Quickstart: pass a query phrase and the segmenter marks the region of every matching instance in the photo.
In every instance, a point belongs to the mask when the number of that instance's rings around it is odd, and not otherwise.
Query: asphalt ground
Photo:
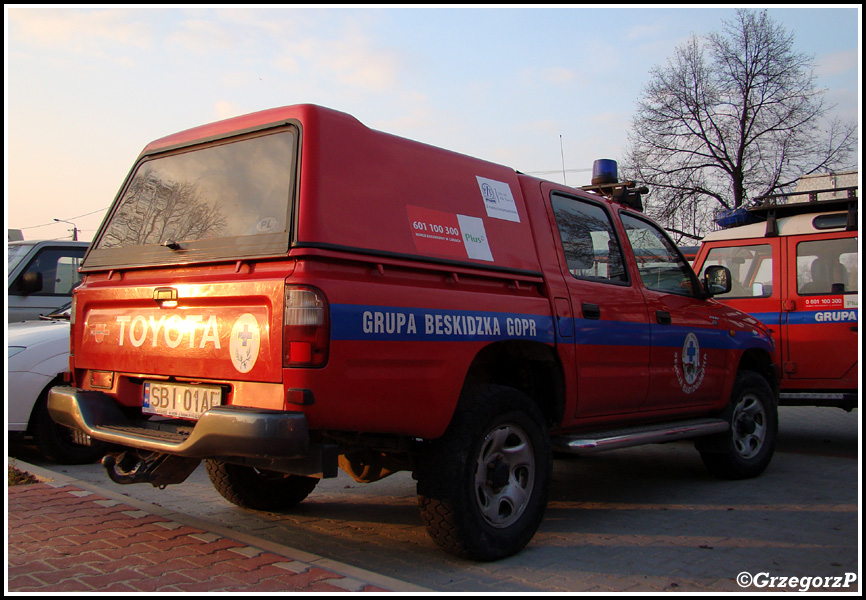
[[[627,592],[748,593],[801,591],[858,595],[861,566],[860,413],[809,407],[782,407],[777,452],[768,470],[758,479],[731,482],[711,478],[689,441],[619,450],[584,458],[557,457],[547,516],[535,537],[521,554],[493,563],[462,561],[441,552],[426,535],[416,505],[414,482],[405,472],[365,486],[344,475],[322,482],[308,499],[291,513],[263,513],[237,508],[218,496],[200,467],[187,482],[161,490],[145,484],[122,486],[110,483],[99,465],[61,466],[45,462],[27,446],[10,446],[11,462],[49,481],[8,488],[7,583],[8,592],[157,592],[444,593],[582,593]]]

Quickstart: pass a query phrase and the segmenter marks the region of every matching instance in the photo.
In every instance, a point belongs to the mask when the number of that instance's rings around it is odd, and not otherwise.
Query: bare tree
[[[827,116],[832,108],[823,102],[824,90],[816,88],[812,57],[793,51],[794,38],[765,13],[739,9],[733,21],[724,23],[724,31],[701,38],[694,36],[678,48],[666,66],[654,68],[636,111],[624,168],[630,179],[646,182],[653,191],[646,199],[647,211],[666,226],[685,237],[699,239],[708,226],[713,210],[739,208],[757,196],[787,191],[802,175],[849,168],[856,144],[856,123],[844,124]]]
[[[195,183],[184,181],[180,182],[163,179],[154,170],[147,169],[133,180],[104,238],[100,243],[101,247],[116,247],[158,244],[168,241],[197,240],[215,236],[226,226],[226,219],[219,207],[202,198]]]

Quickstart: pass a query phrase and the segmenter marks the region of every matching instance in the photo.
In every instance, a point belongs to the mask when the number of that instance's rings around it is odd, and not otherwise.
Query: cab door
[[[576,418],[601,417],[637,411],[644,400],[649,385],[649,324],[644,298],[626,267],[621,242],[606,204],[554,191],[550,196],[550,208],[558,237],[558,252],[562,274],[568,290],[574,318],[573,337],[577,381]]]
[[[858,241],[856,232],[843,232],[788,237],[786,241],[788,257],[786,269],[787,280],[783,319],[784,336],[786,341],[783,368],[786,377],[800,382],[805,387],[819,386],[824,388],[847,387],[842,385],[843,378],[852,378],[856,385],[858,354]]]
[[[718,403],[720,391],[725,389],[729,380],[731,353],[728,332],[720,327],[725,309],[721,304],[705,300],[697,277],[675,245],[661,229],[653,223],[633,214],[621,212],[622,222],[638,269],[637,278],[646,301],[650,325],[651,342],[649,391],[641,409],[646,411],[671,410]]]
[[[730,292],[714,296],[715,299],[751,315],[767,326],[774,340],[776,352],[774,359],[777,364],[782,364],[783,333],[782,328],[782,299],[784,295],[782,266],[783,246],[783,237],[765,237],[751,240],[739,239],[709,242],[702,251],[695,269],[701,280],[707,267],[714,265],[724,266],[730,270],[732,277],[732,288]]]
[[[71,301],[72,291],[80,281],[78,269],[87,250],[87,243],[71,242],[67,245],[62,242],[42,246],[26,265],[21,265],[12,273],[7,294],[9,322],[39,319],[40,315],[49,314]]]

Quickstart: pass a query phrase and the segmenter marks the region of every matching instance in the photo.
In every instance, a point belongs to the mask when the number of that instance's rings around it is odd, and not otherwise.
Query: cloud
[[[667,26],[666,23],[658,22],[651,23],[645,23],[633,26],[625,32],[625,39],[638,40],[644,38],[655,38],[660,35],[663,34]]]
[[[214,53],[226,51],[234,46],[239,41],[223,25],[212,20],[198,19],[188,19],[180,23],[178,29],[169,33],[165,40],[167,48],[184,52],[190,52],[200,56],[207,56]]]
[[[858,65],[859,53],[854,49],[823,55],[816,59],[816,73],[820,76],[831,76],[841,74],[856,69]]]
[[[429,127],[433,124],[442,122],[441,115],[437,115],[430,105],[429,100],[424,94],[409,92],[397,98],[396,106],[392,106],[387,117],[377,119],[371,127],[383,131],[399,135],[403,132],[413,132]]]
[[[557,84],[566,84],[572,82],[576,77],[576,73],[571,69],[560,67],[548,67],[542,69],[540,73],[543,80],[550,83]]]
[[[233,103],[226,101],[216,101],[213,112],[217,120],[223,120],[244,114],[245,111]]]
[[[273,61],[274,67],[293,74],[306,73],[319,80],[329,79],[343,86],[374,92],[383,92],[396,89],[400,81],[400,75],[404,63],[397,51],[376,44],[366,35],[349,27],[347,31],[341,32],[335,39],[315,38],[301,38],[285,44],[281,53]]]
[[[558,66],[538,67],[533,66],[522,69],[519,74],[520,78],[524,81],[526,85],[533,86],[538,84],[560,86],[572,85],[579,82],[580,79],[576,70],[570,68]]]
[[[622,114],[614,111],[607,111],[593,114],[587,117],[589,121],[595,124],[604,125],[613,123],[618,125],[622,123],[624,119]]]
[[[549,119],[519,123],[516,128],[518,131],[528,133],[534,133],[559,134],[563,128],[563,124],[559,121]]]
[[[103,54],[106,42],[139,48],[150,48],[153,40],[147,20],[135,17],[141,13],[121,8],[99,9],[35,8],[20,7],[9,9],[8,16],[11,37],[14,43],[54,48],[61,48],[66,52]]]

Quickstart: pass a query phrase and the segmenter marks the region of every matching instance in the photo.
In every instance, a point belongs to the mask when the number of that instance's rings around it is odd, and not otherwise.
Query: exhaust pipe
[[[149,483],[163,490],[167,485],[181,483],[187,479],[200,463],[202,459],[176,456],[168,454],[151,452],[143,455],[134,450],[128,450],[118,454],[109,454],[104,457],[101,462],[111,480],[119,484]]]

